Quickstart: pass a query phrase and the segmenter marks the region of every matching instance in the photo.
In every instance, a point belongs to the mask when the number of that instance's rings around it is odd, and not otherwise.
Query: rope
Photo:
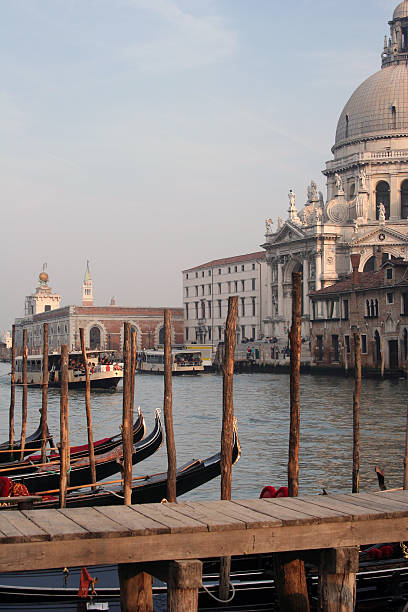
[[[212,593],[210,591],[203,583],[202,586],[205,591],[206,591],[209,596],[219,603],[225,603],[223,604],[230,603],[234,598],[236,593],[235,588],[232,582],[229,582],[232,592],[232,594],[230,598],[226,600],[223,600],[219,598]],[[404,610],[403,612],[408,612]]]
[[[114,491],[107,489],[104,490],[112,494],[121,499],[125,499],[123,498],[125,497],[119,494]]]

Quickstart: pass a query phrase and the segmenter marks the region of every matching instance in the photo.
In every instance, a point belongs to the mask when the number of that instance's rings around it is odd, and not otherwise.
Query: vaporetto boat
[[[172,351],[171,357],[172,363],[172,375],[197,375],[203,372],[204,368],[201,353],[200,351],[194,350],[181,349]],[[146,350],[138,355],[136,367],[138,372],[152,374],[164,374],[164,350]]]

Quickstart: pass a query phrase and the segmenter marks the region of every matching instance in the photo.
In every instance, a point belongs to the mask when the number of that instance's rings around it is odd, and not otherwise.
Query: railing
[[[386,150],[375,152],[371,152],[355,153],[345,157],[340,160],[335,160],[327,162],[327,170],[334,170],[340,167],[351,165],[360,162],[368,162],[373,160],[390,159],[394,159],[408,158],[408,149],[404,149],[400,150]]]

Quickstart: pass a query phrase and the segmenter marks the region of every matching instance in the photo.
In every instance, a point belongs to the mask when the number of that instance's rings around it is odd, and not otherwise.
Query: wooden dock
[[[7,510],[0,512],[0,572],[105,564],[127,564],[127,586],[130,577],[149,574],[168,580],[170,610],[196,610],[197,591],[201,583],[201,564],[194,560],[212,557],[279,552],[308,551],[320,566],[321,581],[328,590],[337,576],[346,577],[352,590],[358,563],[358,545],[408,540],[408,491],[387,492],[257,500],[174,503],[51,510]],[[333,611],[350,609],[333,601],[321,609]],[[125,608],[130,611],[151,609],[137,605]]]

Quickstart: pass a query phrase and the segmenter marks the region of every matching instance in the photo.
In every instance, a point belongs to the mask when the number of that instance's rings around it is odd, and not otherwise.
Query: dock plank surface
[[[301,496],[297,498],[280,498],[276,500],[244,500],[201,502],[188,501],[177,504],[156,504],[56,510],[0,510],[0,571],[28,570],[111,563],[138,563],[179,559],[190,559],[299,550],[349,547],[385,541],[403,541],[408,539],[408,491],[319,496]]]

